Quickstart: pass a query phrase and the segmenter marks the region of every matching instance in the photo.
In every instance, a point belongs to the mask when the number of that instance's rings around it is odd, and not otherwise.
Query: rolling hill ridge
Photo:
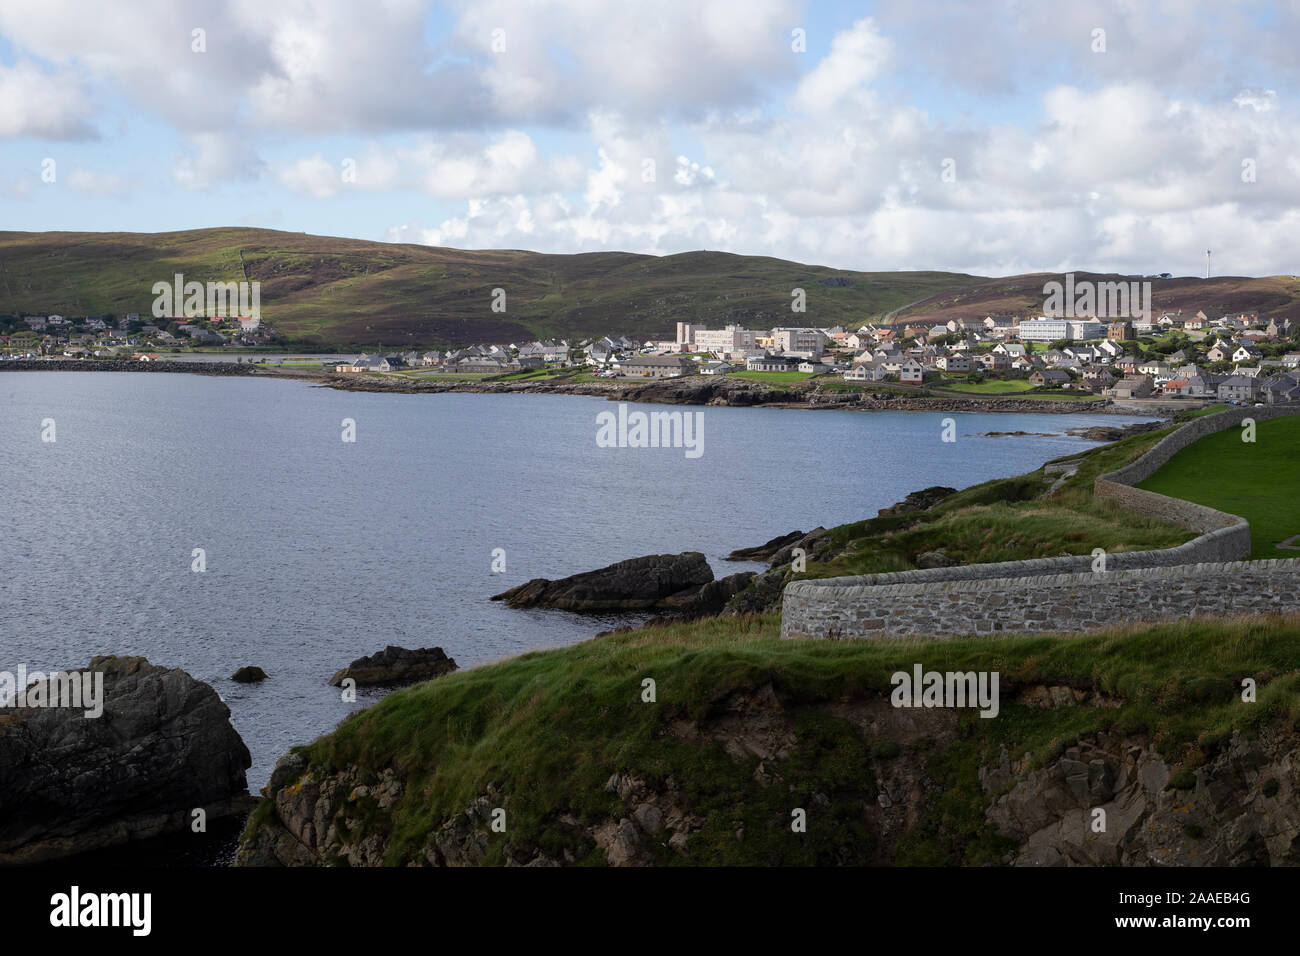
[[[956,315],[1038,314],[1047,273],[993,278],[946,272],[860,272],[708,250],[661,256],[608,252],[563,255],[514,250],[466,250],[328,237],[250,228],[215,228],[167,233],[0,233],[0,314],[150,314],[153,284],[182,273],[188,281],[260,281],[262,317],[297,347],[426,347],[607,334],[671,338],[679,320],[718,327],[732,322],[760,329],[785,324],[856,327],[866,322],[945,322]],[[1152,280],[1156,309],[1254,310],[1262,315],[1300,318],[1300,277],[1278,276]],[[807,312],[791,312],[791,293],[797,287],[806,291]],[[492,310],[494,289],[505,290],[505,312]],[[1076,273],[1079,279],[1116,280],[1124,277]]]
[[[194,281],[260,281],[262,317],[292,341],[302,345],[412,347],[506,341],[560,335],[624,334],[645,337],[672,336],[676,322],[827,325],[862,322],[919,299],[970,285],[977,277],[937,272],[865,273],[705,250],[663,257],[615,252],[557,255],[515,250],[468,251],[251,229],[222,228],[159,234],[99,233],[0,233],[0,314],[149,314],[153,284],[179,273]],[[801,315],[790,312],[791,291],[805,288],[809,310]],[[492,311],[493,289],[505,289],[506,311]]]

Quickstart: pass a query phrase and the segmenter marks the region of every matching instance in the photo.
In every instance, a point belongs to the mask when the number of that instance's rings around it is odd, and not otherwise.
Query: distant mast
[[[1210,266],[1211,250],[1207,249],[1206,253],[1207,259],[1207,263],[1206,278],[1209,279],[1211,270]]]

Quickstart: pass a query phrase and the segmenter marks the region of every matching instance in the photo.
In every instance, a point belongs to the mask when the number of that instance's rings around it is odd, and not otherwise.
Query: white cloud
[[[245,137],[238,135],[225,135],[217,133],[197,133],[190,137],[191,153],[177,158],[172,169],[173,179],[184,188],[194,190],[207,190],[217,184],[233,180],[250,180],[259,177],[264,164]]]
[[[804,113],[827,114],[842,110],[847,102],[857,100],[867,92],[866,87],[883,69],[891,56],[892,44],[880,34],[872,18],[865,18],[854,23],[852,27],[836,35],[832,41],[831,50],[800,82],[792,99],[794,105]]]
[[[1240,107],[1249,107],[1258,112],[1274,110],[1278,107],[1278,97],[1275,90],[1255,90],[1247,89],[1242,91],[1234,98],[1233,102]]]
[[[20,62],[12,67],[0,66],[0,138],[30,137],[63,140],[82,140],[94,138],[97,134],[89,122],[91,107],[78,78],[68,72],[45,73],[29,62]]]
[[[339,193],[343,187],[344,168],[325,159],[319,153],[312,156],[301,159],[279,169],[276,174],[279,181],[297,193],[320,199],[333,197]]]
[[[613,248],[663,253],[707,246],[861,268],[945,268],[996,273],[1072,266],[1140,271],[1185,271],[1208,243],[1259,257],[1251,271],[1292,270],[1290,236],[1300,204],[1300,126],[1290,105],[1300,74],[1293,52],[1300,7],[1279,5],[1267,30],[1231,4],[1103,0],[1084,6],[1025,5],[1019,0],[884,0],[828,37],[802,0],[667,0],[606,4],[577,0],[524,4],[507,0],[376,0],[362,9],[350,0],[283,0],[269,16],[266,0],[145,0],[107,8],[64,0],[7,0],[0,8],[0,32],[15,51],[16,65],[0,67],[0,138],[94,137],[89,117],[117,147],[134,131],[162,129],[186,145],[158,150],[175,186],[233,195],[252,180],[295,222],[304,201],[361,191],[403,240],[563,252]],[[86,195],[119,195],[127,184],[88,172],[76,186]],[[791,52],[790,29],[809,29],[809,54]],[[1106,29],[1107,52],[1095,55],[1088,45],[1094,28]],[[191,30],[206,29],[207,53],[191,52]],[[113,168],[92,152],[78,152],[83,168]],[[413,195],[430,198],[424,219],[409,210]],[[505,30],[505,52],[489,49],[496,28]],[[352,218],[337,220],[342,235],[357,229]],[[444,34],[429,38],[430,16]]]

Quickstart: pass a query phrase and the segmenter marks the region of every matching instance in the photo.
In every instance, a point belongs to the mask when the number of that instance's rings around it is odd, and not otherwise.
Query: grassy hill
[[[302,345],[411,347],[509,341],[551,335],[629,334],[645,337],[674,335],[676,321],[768,327],[776,324],[859,325],[916,300],[968,287],[980,277],[940,272],[862,273],[765,258],[704,251],[661,257],[614,252],[555,256],[518,250],[469,251],[242,228],[221,228],[169,233],[0,233],[0,314],[149,314],[153,284],[179,273],[197,281],[261,281],[262,316],[290,340]],[[807,313],[790,313],[791,291],[798,286],[807,292]],[[505,289],[507,312],[491,312],[492,289]]]

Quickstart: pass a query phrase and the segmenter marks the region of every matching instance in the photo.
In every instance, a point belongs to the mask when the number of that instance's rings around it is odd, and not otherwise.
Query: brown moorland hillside
[[[1212,318],[1231,312],[1254,312],[1265,318],[1287,318],[1300,321],[1300,276],[1280,275],[1263,277],[1221,276],[1206,279],[1193,277],[1151,278],[1153,312],[1182,312],[1195,314],[1199,309]],[[989,315],[1029,317],[1042,315],[1045,282],[1062,281],[1061,273],[1034,273],[977,281],[966,288],[942,292],[902,310],[892,320],[897,323],[942,324],[954,318]],[[1143,277],[1083,272],[1074,272],[1076,283],[1086,280],[1095,282],[1144,281]]]
[[[292,341],[302,345],[407,347],[510,341],[538,336],[612,334],[671,337],[679,320],[717,325],[732,321],[765,328],[777,324],[860,325],[908,303],[983,281],[980,277],[942,272],[854,272],[767,258],[703,251],[661,257],[617,252],[555,255],[516,250],[469,251],[242,228],[220,228],[157,234],[103,233],[0,233],[0,314],[149,314],[153,300],[152,285],[181,272],[188,281],[260,281],[262,317]],[[796,287],[806,291],[807,312],[791,312],[791,294]],[[492,312],[493,289],[506,290],[506,312]]]

